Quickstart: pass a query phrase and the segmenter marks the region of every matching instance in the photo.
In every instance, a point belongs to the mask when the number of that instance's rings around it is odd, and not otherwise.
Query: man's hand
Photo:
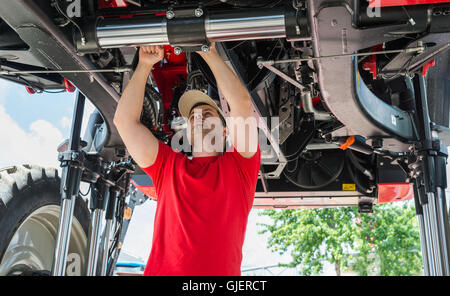
[[[139,64],[140,64],[147,67],[152,68],[153,66],[164,58],[164,50],[162,46],[143,46],[140,48],[139,57]]]

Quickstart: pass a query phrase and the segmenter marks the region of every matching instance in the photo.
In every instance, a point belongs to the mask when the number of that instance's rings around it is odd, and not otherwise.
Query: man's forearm
[[[145,89],[148,77],[150,75],[152,68],[146,65],[139,64],[136,69],[134,73],[132,78],[128,84],[118,104],[114,120],[117,122],[130,121],[140,122],[140,120],[145,92]]]
[[[247,90],[239,79],[233,71],[226,64],[216,50],[214,50],[209,53],[201,54],[203,58],[207,63],[212,71],[216,79],[219,88],[222,94],[229,104],[231,109],[236,108],[248,108],[251,112],[252,105],[250,96]]]

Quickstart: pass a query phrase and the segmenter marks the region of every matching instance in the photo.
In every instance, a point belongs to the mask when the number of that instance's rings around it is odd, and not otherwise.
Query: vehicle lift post
[[[450,247],[449,218],[447,210],[445,191],[447,184],[446,167],[448,154],[447,147],[437,138],[437,134],[433,129],[434,124],[430,120],[427,100],[426,85],[425,78],[421,75],[417,75],[413,78],[414,86],[414,92],[417,109],[416,118],[420,141],[416,142],[414,146],[416,161],[413,165],[415,168],[413,178],[416,212],[419,224],[424,270],[424,275],[437,276],[450,276]]]
[[[53,263],[52,272],[53,276],[65,276],[67,254],[69,247],[71,229],[76,198],[79,193],[82,171],[81,163],[83,163],[81,149],[81,140],[80,136],[86,98],[82,93],[78,91],[75,103],[75,111],[73,117],[73,122],[70,137],[68,150],[60,155],[61,166],[62,168],[61,189],[60,187],[62,201],[61,202],[61,209]]]
[[[110,186],[104,182],[100,182],[96,184],[91,184],[91,192],[90,207],[92,215],[91,224],[89,231],[89,238],[88,259],[86,275],[89,276],[97,276],[97,268],[99,256],[100,242],[100,238],[102,223],[103,214],[107,205],[109,201],[110,195]]]

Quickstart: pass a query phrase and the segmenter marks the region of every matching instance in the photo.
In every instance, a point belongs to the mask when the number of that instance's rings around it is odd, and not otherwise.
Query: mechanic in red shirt
[[[219,89],[230,107],[230,117],[225,119],[221,110],[211,98],[199,91],[188,91],[180,98],[179,107],[180,112],[188,121],[187,138],[193,149],[192,158],[172,149],[177,143],[172,143],[171,147],[157,140],[149,130],[140,122],[145,86],[154,64],[162,60],[165,52],[160,46],[141,47],[139,64],[118,105],[114,122],[129,152],[138,165],[152,178],[158,197],[151,254],[144,275],[227,276],[241,275],[242,250],[249,212],[252,208],[260,164],[260,152],[258,143],[257,126],[249,93],[237,77],[221,58],[214,45],[208,53],[198,52],[208,64],[216,79]],[[231,140],[230,147],[226,152],[224,146],[227,136]]]

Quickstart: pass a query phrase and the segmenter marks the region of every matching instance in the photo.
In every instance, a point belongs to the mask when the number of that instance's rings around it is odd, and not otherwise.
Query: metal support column
[[[448,154],[447,149],[437,137],[437,133],[432,130],[434,125],[430,120],[427,102],[426,84],[424,77],[420,75],[416,75],[413,80],[414,82],[414,93],[417,107],[416,124],[420,137],[420,141],[415,144],[415,151],[417,158],[416,166],[420,168],[414,176],[416,191],[422,211],[423,223],[420,222],[420,215],[418,215],[419,223],[421,230],[421,239],[424,265],[424,269],[429,275],[436,276],[450,275],[450,242],[449,224],[445,194],[445,189],[447,186],[446,177],[446,166]]]
[[[91,224],[89,232],[89,241],[88,258],[86,276],[96,276],[98,268],[99,244],[101,231],[101,218],[102,220],[106,204],[108,203],[110,191],[108,185],[104,183],[96,184],[91,184],[91,199],[90,206],[92,213],[92,217]]]
[[[114,188],[110,188],[110,195],[107,206],[105,217],[106,223],[102,241],[102,251],[101,272],[101,276],[106,276],[107,272],[109,256],[109,246],[112,229],[113,221],[114,221],[117,201],[117,190]]]
[[[429,252],[430,244],[427,238],[428,234],[427,233],[428,230],[425,225],[424,217],[423,208],[420,202],[419,193],[417,182],[414,182],[414,199],[416,212],[416,216],[418,221],[421,246],[422,256],[423,260],[424,274],[426,276],[432,275],[430,273],[430,263],[428,262],[429,256]]]
[[[65,276],[67,254],[69,247],[71,229],[76,198],[79,192],[82,170],[78,165],[78,161],[80,153],[80,136],[85,103],[85,96],[79,91],[76,99],[68,151],[59,156],[62,163],[63,171],[61,181],[61,195],[62,199],[60,217],[52,269],[52,275],[57,276]]]

